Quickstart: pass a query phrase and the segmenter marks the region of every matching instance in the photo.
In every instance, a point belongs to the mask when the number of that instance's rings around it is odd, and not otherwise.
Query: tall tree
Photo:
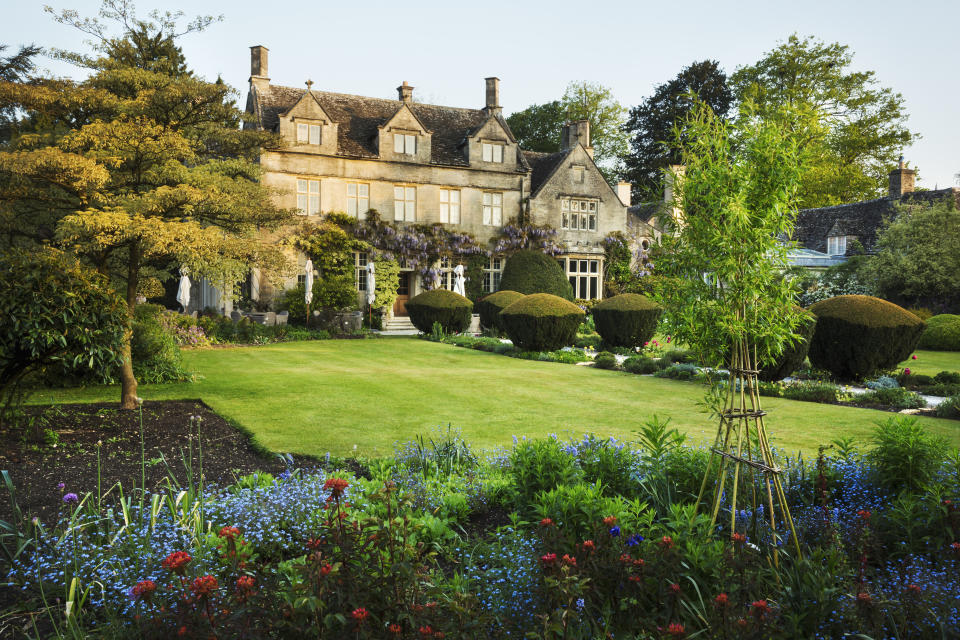
[[[727,84],[727,76],[716,61],[706,60],[693,63],[681,70],[675,78],[656,87],[652,95],[630,110],[626,128],[630,141],[630,151],[624,159],[624,179],[631,182],[634,201],[655,200],[662,198],[663,186],[663,169],[680,163],[680,151],[672,144],[674,128],[684,122],[698,100],[710,107],[718,117],[725,118],[734,100]]]
[[[792,35],[786,42],[769,52],[756,64],[738,69],[731,77],[730,84],[736,98],[756,105],[760,117],[775,117],[780,105],[790,105],[793,114],[804,112],[812,115],[818,127],[806,122],[796,127],[805,131],[805,139],[801,140],[808,152],[810,163],[800,186],[800,208],[827,206],[878,197],[885,193],[887,175],[903,148],[910,145],[918,136],[906,127],[907,116],[902,95],[879,85],[873,71],[851,71],[853,56],[848,46],[837,43],[825,43],[812,37],[802,38]]]
[[[507,117],[507,122],[521,147],[526,150],[551,153],[560,150],[561,129],[566,119],[566,111],[562,103],[558,99],[544,104],[534,104],[521,111],[516,112]]]
[[[36,67],[32,59],[41,52],[41,47],[32,44],[20,47],[16,54],[5,57],[0,57],[0,80],[8,82],[25,82]],[[9,140],[13,132],[12,128],[16,120],[17,115],[15,105],[9,104],[0,100],[0,144]],[[8,50],[8,45],[0,45],[0,54]]]
[[[17,138],[0,155],[0,242],[28,245],[39,241],[59,243],[110,276],[123,295],[130,314],[150,272],[150,262],[171,261],[228,288],[253,264],[274,271],[286,265],[278,247],[264,239],[260,231],[282,225],[293,217],[273,204],[272,192],[261,185],[257,156],[261,148],[280,144],[272,134],[241,130],[242,112],[235,107],[233,91],[221,82],[209,83],[187,72],[182,54],[167,23],[124,20],[120,37],[101,39],[101,57],[89,60],[95,73],[82,82],[52,81],[31,84],[0,82],[0,100],[8,101],[27,113],[37,132]],[[135,408],[137,384],[133,374],[128,335],[124,347],[125,362],[121,370],[122,407]],[[148,49],[136,44],[141,34],[157,46]],[[104,7],[129,9],[128,3],[108,0]]]

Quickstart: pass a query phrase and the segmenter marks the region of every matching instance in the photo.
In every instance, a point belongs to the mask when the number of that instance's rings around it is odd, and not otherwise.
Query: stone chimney
[[[251,46],[251,75],[249,81],[255,87],[260,90],[264,89],[269,85],[268,66],[268,48],[260,45]]]
[[[617,185],[616,191],[621,202],[627,207],[631,207],[631,189],[632,185],[630,182],[620,181]]]
[[[495,77],[489,77],[485,79],[486,87],[486,92],[485,109],[489,112],[495,114],[500,114],[502,109],[500,103],[499,78]]]
[[[409,104],[412,102],[412,98],[414,87],[409,85],[407,81],[403,81],[401,86],[397,87],[398,95],[398,99],[404,103]]]
[[[906,168],[902,154],[899,159],[898,168],[893,171],[889,174],[889,197],[895,199],[899,199],[905,194],[913,192],[915,184],[915,171]]]
[[[562,135],[561,146],[563,150],[572,149],[578,144],[582,145],[592,159],[594,156],[594,150],[590,143],[590,125],[588,120],[579,120],[577,121],[568,122],[563,126]]]

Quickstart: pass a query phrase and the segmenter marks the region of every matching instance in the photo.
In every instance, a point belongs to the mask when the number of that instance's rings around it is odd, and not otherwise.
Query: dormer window
[[[486,143],[482,143],[482,160],[488,162],[503,163],[503,144]]]
[[[827,239],[828,250],[827,253],[833,256],[846,254],[847,246],[846,248],[847,240],[847,236],[832,236]]]
[[[321,145],[321,126],[312,124],[298,123],[297,126],[297,143],[302,144]]]
[[[598,207],[596,201],[579,199],[561,199],[561,227],[568,230],[597,231],[597,213]]]
[[[399,154],[412,155],[416,155],[416,148],[417,136],[414,135],[394,133],[394,152]]]

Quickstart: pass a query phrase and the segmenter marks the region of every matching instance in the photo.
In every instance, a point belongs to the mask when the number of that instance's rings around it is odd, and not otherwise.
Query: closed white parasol
[[[465,285],[464,268],[462,264],[458,264],[453,271],[454,275],[453,292],[465,297]]]
[[[181,276],[176,297],[177,302],[181,304],[183,308],[183,312],[186,313],[190,300],[190,293],[191,285],[186,268],[182,267],[180,270]]]
[[[308,259],[305,266],[305,302],[308,307],[311,303],[313,298],[313,285],[314,281],[312,260]]]
[[[372,306],[375,300],[376,295],[375,292],[375,266],[373,262],[369,261],[366,266],[366,282],[367,304]]]

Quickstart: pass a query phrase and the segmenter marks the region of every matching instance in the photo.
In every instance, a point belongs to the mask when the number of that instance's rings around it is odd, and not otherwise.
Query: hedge
[[[480,318],[480,323],[482,327],[489,329],[495,328],[503,332],[503,329],[499,322],[499,313],[505,308],[514,302],[524,297],[524,294],[510,290],[501,290],[484,297],[477,301],[476,308]]]
[[[856,379],[872,375],[879,371],[891,370],[908,357],[915,348],[926,325],[917,316],[894,304],[874,297],[859,295],[845,295],[817,302],[809,308],[818,317],[808,354],[812,365],[816,368],[828,370],[840,379]]]
[[[608,298],[594,305],[592,309],[592,313],[597,331],[603,339],[605,345],[630,348],[643,345],[653,337],[656,331],[658,322],[663,310],[658,304],[639,294],[627,293]]]
[[[784,345],[784,349],[774,362],[762,366],[759,371],[758,379],[765,382],[772,382],[784,379],[803,365],[808,353],[811,339],[816,328],[817,318],[814,314],[798,307],[796,308],[804,314],[805,320],[796,328],[800,338],[796,343]]]
[[[942,351],[960,351],[960,315],[948,314],[941,314],[928,318],[927,327],[921,336],[917,348]]]
[[[500,289],[519,292],[524,294],[547,293],[557,296],[569,301],[574,299],[573,290],[566,276],[556,260],[538,251],[526,249],[518,251],[509,257],[503,271],[500,283]]]
[[[567,300],[547,293],[538,293],[526,296],[505,308],[500,315],[500,321],[505,331],[515,345],[521,349],[535,351],[552,351],[572,344],[579,326],[585,314],[582,309]]]
[[[437,289],[424,292],[410,299],[406,304],[406,308],[412,323],[416,328],[425,333],[430,333],[435,322],[441,325],[445,333],[462,333],[470,327],[473,304],[468,298],[444,289]]]

